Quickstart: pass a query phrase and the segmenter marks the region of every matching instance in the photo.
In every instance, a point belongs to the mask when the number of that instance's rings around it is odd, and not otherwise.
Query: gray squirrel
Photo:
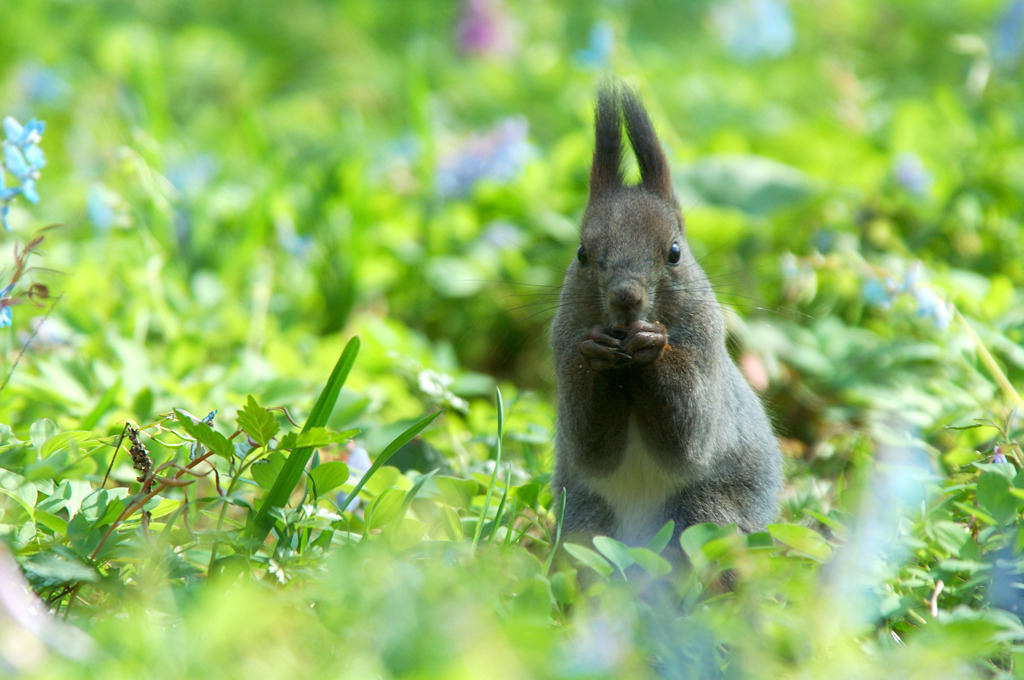
[[[596,138],[588,203],[582,220],[578,252],[566,274],[551,333],[558,397],[555,474],[553,480],[556,502],[565,490],[564,533],[578,539],[605,534],[630,545],[645,545],[669,519],[675,521],[675,537],[689,525],[706,522],[737,525],[744,533],[760,530],[775,516],[781,483],[781,455],[763,406],[726,351],[724,315],[707,278],[686,245],[684,220],[672,187],[668,164],[648,115],[635,93],[610,83],[599,88],[595,119]],[[622,118],[641,173],[639,186],[625,186],[622,168]]]

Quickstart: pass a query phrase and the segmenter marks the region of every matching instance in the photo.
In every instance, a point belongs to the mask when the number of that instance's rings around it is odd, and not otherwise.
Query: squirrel
[[[674,543],[685,527],[700,523],[735,524],[746,533],[762,530],[775,514],[781,483],[781,454],[763,406],[727,352],[724,315],[707,278],[685,242],[685,222],[673,190],[668,162],[645,109],[633,91],[613,83],[599,87],[595,118],[595,149],[589,179],[589,198],[581,223],[579,248],[566,273],[550,335],[557,381],[556,463],[552,486],[557,500],[564,491],[563,534],[579,539],[605,534],[631,546],[645,545],[670,520],[674,520]],[[623,120],[642,178],[637,186],[625,186],[622,168]]]

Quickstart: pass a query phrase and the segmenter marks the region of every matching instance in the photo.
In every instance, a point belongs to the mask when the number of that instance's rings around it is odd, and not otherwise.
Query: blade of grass
[[[500,467],[502,448],[503,420],[503,402],[500,389],[496,388],[497,414],[498,423],[494,473],[492,475],[483,507],[475,529],[474,535],[471,546],[474,551],[478,544],[487,515]]]
[[[496,536],[497,530],[501,525],[502,520],[510,489],[511,469],[511,464],[506,466],[506,484],[504,488],[488,538],[488,545],[492,545]],[[509,529],[509,534],[511,531],[511,523]]]
[[[313,452],[313,447],[296,448],[291,452],[259,509],[248,526],[248,536],[254,549],[263,543],[273,524],[271,511],[286,504],[291,493],[300,479],[304,468]],[[313,428],[325,426],[354,363],[360,347],[359,337],[353,337],[347,344],[305,423],[302,432],[306,432]]]
[[[439,472],[439,469],[435,468],[428,473],[420,477],[407,494],[403,503],[402,516],[404,516],[413,501],[426,482],[427,482]]]
[[[556,520],[556,532],[555,539],[553,544],[543,572],[545,577],[549,574],[554,558],[561,540],[562,529],[566,500],[566,494],[564,488],[560,496],[558,512]]]
[[[515,523],[518,516],[518,503],[517,498],[513,497],[508,528],[505,539],[504,544],[505,547],[512,546]],[[520,534],[521,539],[522,534]]]
[[[438,411],[422,419],[413,425],[391,442],[377,458],[353,489],[339,506],[343,510],[348,507],[351,502],[358,494],[366,483],[393,455],[431,423],[442,411]]]

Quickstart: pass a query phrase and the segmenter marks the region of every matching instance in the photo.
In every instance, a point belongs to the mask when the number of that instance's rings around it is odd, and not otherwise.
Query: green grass
[[[182,2],[12,3],[0,23],[0,115],[46,120],[38,205],[15,200],[0,256],[0,290],[14,279],[12,325],[0,334],[0,670],[25,677],[383,677],[387,678],[1018,677],[1024,665],[1020,560],[1024,551],[1021,398],[1024,385],[1024,109],[1020,58],[1000,35],[1007,5],[1001,2],[791,2],[794,44],[777,57],[738,59],[720,36],[724,2],[608,4],[507,3],[494,21],[509,39],[489,55],[462,51],[457,34],[465,6],[431,0],[394,7],[373,2]],[[765,399],[786,453],[786,486],[777,522],[754,536],[711,525],[691,526],[680,539],[687,565],[673,567],[660,556],[670,529],[645,547],[563,543],[550,481],[554,424],[553,374],[546,336],[586,198],[594,85],[611,73],[638,88],[667,147],[692,246],[729,312],[732,351]],[[491,176],[472,182],[458,160],[501,148]],[[37,617],[24,614],[23,581],[45,603]],[[588,43],[594,26],[613,32],[613,51]]]

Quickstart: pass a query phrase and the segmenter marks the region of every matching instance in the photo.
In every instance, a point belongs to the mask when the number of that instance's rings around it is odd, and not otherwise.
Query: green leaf
[[[748,549],[775,549],[775,544],[769,532],[765,531],[760,531],[746,535],[746,542]]]
[[[803,513],[815,519],[825,526],[832,530],[836,536],[843,538],[848,537],[848,529],[839,520],[816,511],[805,509]]]
[[[648,543],[647,549],[659,555],[665,549],[670,541],[674,531],[675,524],[673,520],[669,520]]]
[[[234,452],[234,447],[228,439],[205,423],[197,422],[187,414],[175,409],[174,411],[176,419],[186,431],[192,437],[208,449],[228,460],[232,459]]]
[[[125,486],[111,489],[98,489],[84,499],[76,516],[80,516],[94,526],[101,526],[112,522],[125,508],[125,500],[129,495],[129,490]]]
[[[252,440],[256,441],[262,448],[267,448],[271,440],[279,430],[279,425],[271,413],[259,405],[252,395],[247,395],[247,405],[237,413],[237,419],[239,428],[245,431]]]
[[[83,419],[80,424],[80,430],[92,431],[98,423],[101,417],[114,405],[121,387],[122,382],[119,376],[114,384],[106,390],[94,408]]]
[[[321,464],[309,471],[309,476],[313,483],[315,491],[315,495],[319,498],[324,496],[332,490],[344,484],[349,478],[349,468],[344,462],[338,461],[331,461]]]
[[[514,493],[515,497],[528,507],[535,509],[540,495],[541,488],[541,484],[534,482],[530,482],[515,488]]]
[[[53,532],[56,536],[63,537],[67,531],[67,521],[60,517],[44,510],[37,508],[34,515],[35,522]]]
[[[440,505],[443,530],[448,538],[454,542],[461,541],[464,537],[461,520],[456,510],[448,505]]]
[[[285,463],[285,459],[284,455],[278,452],[273,452],[264,459],[256,462],[250,467],[250,473],[259,486],[265,489],[270,489],[273,485]]]
[[[47,458],[69,447],[72,442],[79,443],[86,441],[92,437],[91,431],[67,431],[59,433],[48,439],[41,449],[39,454],[41,458]]]
[[[794,551],[820,562],[824,562],[831,556],[832,548],[822,536],[809,528],[790,524],[773,524],[766,527],[774,538]]]
[[[671,572],[672,568],[671,563],[651,549],[641,547],[627,548],[628,556],[637,564],[642,568],[653,578],[657,578]]]
[[[406,494],[404,502],[405,509],[408,509],[425,484],[431,480],[439,470],[435,469],[424,475],[421,475],[414,485]]]
[[[405,492],[396,489],[392,489],[377,497],[368,507],[365,513],[368,530],[384,528],[401,518],[404,514],[404,508]]]
[[[480,486],[475,480],[454,478],[456,477],[438,476],[435,481],[438,488],[444,501],[450,505],[466,509],[470,509],[473,498],[479,490]]]
[[[35,449],[41,452],[46,442],[58,433],[58,429],[51,419],[45,418],[33,422],[30,428],[30,439]]]
[[[976,489],[976,494],[979,505],[1000,524],[1004,523],[1016,514],[1018,506],[1021,501],[1010,492],[1012,481],[1005,475],[994,470],[982,472],[979,476]]]
[[[578,593],[577,594],[576,580],[569,575],[563,572],[558,572],[551,577],[550,584],[552,595],[557,602],[563,605],[567,605],[571,604],[576,600]]]
[[[719,527],[712,523],[701,523],[686,528],[680,536],[679,541],[682,549],[694,567],[699,569],[705,567],[708,561],[703,552],[703,546],[720,534]]]
[[[0,493],[9,496],[28,513],[29,517],[34,519],[34,511],[38,494],[35,486],[24,477],[16,473],[0,468]]]
[[[607,577],[612,574],[613,569],[610,563],[598,553],[591,549],[581,545],[572,543],[564,543],[563,545],[566,551],[580,563],[592,569],[603,576]]]
[[[593,538],[593,544],[602,555],[618,568],[621,573],[625,576],[625,570],[635,562],[629,554],[627,546],[617,540],[604,536],[597,536]]]
[[[304,447],[317,448],[336,443],[347,442],[360,430],[353,429],[340,432],[332,432],[324,427],[316,427],[299,433],[289,433],[282,438],[276,449],[281,450],[291,450]]]
[[[45,498],[37,502],[36,509],[52,513],[56,513],[66,509],[69,517],[73,516],[78,512],[84,498],[95,491],[90,484],[83,480],[64,480]]]
[[[405,484],[410,484],[408,478],[402,475],[400,470],[392,466],[384,465],[379,468],[372,477],[366,480],[363,490],[368,492],[371,497],[375,497],[392,488],[404,488]]]
[[[86,582],[95,582],[100,580],[100,576],[94,568],[86,564],[71,551],[61,547],[35,556],[23,563],[26,572],[36,580],[49,587],[65,583]]]
[[[312,446],[293,449],[256,514],[250,518],[247,528],[247,534],[252,543],[251,547],[255,548],[264,541],[274,522],[270,511],[285,506],[292,491],[301,478],[304,469],[313,451]],[[303,427],[303,432],[316,428],[325,426],[340,392],[354,364],[360,345],[358,337],[353,337],[345,347]],[[347,507],[347,502],[340,507]]]

